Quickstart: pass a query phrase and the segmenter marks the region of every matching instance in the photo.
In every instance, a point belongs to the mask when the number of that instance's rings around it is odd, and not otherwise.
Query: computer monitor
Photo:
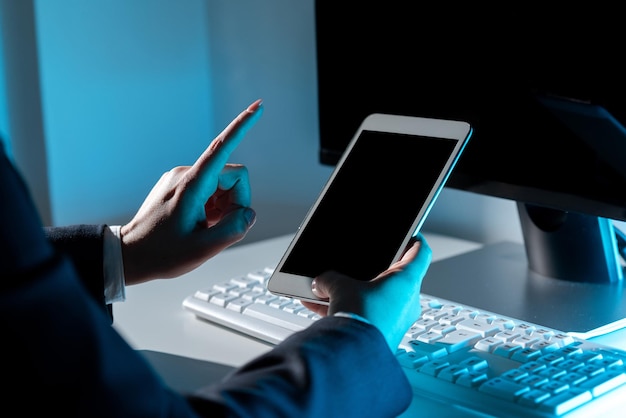
[[[588,337],[626,325],[626,288],[620,251],[624,252],[623,234],[615,226],[613,220],[626,220],[626,104],[626,66],[620,58],[621,27],[591,24],[592,14],[585,8],[565,15],[534,11],[512,15],[465,11],[455,18],[448,12],[437,13],[418,2],[383,1],[359,3],[356,8],[338,7],[330,0],[316,0],[315,9],[319,127],[319,162],[334,165],[359,124],[368,114],[377,112],[456,119],[471,122],[475,132],[446,187],[517,201],[525,245],[508,242],[489,245],[477,251],[432,264],[422,289],[423,293]]]

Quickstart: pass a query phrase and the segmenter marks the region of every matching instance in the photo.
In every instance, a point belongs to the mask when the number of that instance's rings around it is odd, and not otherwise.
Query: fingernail
[[[256,111],[261,105],[263,101],[261,100],[263,99],[258,99],[250,105],[248,106],[247,111],[252,112]]]
[[[316,279],[313,279],[311,283],[311,288],[312,292],[315,296],[320,297],[320,295],[318,292]]]

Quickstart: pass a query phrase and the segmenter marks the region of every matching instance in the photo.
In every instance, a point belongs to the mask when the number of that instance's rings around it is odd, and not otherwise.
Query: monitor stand
[[[588,265],[572,271],[571,267],[566,268],[571,277],[565,277],[561,274],[540,274],[537,270],[545,267],[543,263],[533,259],[537,247],[544,248],[554,258],[555,254],[527,233],[526,207],[519,206],[526,244],[507,242],[491,244],[474,251],[432,263],[422,285],[422,293],[493,313],[499,314],[588,338],[626,327],[626,285],[623,280],[624,268],[618,261],[616,270],[599,279],[597,274],[589,280],[582,280],[578,272],[589,267],[603,264],[588,254],[573,254],[556,264],[567,262],[575,266],[579,260]],[[565,237],[566,243],[593,242],[595,238],[587,239],[579,235]],[[607,265],[617,261],[601,252],[597,257],[604,257]],[[563,245],[557,236],[561,253]],[[576,225],[580,223],[580,219],[574,217]],[[550,245],[556,237],[549,237]]]

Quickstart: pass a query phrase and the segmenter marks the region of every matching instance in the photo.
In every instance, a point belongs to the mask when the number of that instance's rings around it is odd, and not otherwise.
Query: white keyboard
[[[596,343],[576,338],[560,331],[506,317],[422,294],[422,315],[409,330],[397,350],[397,357],[411,383],[415,393],[487,415],[501,417],[601,417],[626,416],[626,352]],[[198,290],[183,301],[183,307],[201,318],[272,344],[277,344],[294,332],[305,328],[319,318],[297,300],[273,295],[266,290],[266,283],[273,269],[265,268]]]

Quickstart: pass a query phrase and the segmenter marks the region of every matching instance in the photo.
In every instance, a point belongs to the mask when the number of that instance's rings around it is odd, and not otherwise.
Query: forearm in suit
[[[198,391],[190,400],[196,409],[207,414],[215,405],[209,401],[216,401],[222,411],[237,411],[230,417],[396,417],[409,406],[411,399],[411,389],[407,379],[380,331],[371,325],[356,319],[334,316],[330,316],[317,321],[308,328],[293,335],[271,351],[255,359],[225,378],[221,384],[209,386]]]
[[[45,227],[44,232],[46,236],[56,249],[69,257],[77,272],[79,279],[97,303],[105,307],[104,290],[103,255],[103,241],[105,225],[81,225],[62,226],[60,227]],[[111,317],[111,306],[107,306],[107,311]]]

